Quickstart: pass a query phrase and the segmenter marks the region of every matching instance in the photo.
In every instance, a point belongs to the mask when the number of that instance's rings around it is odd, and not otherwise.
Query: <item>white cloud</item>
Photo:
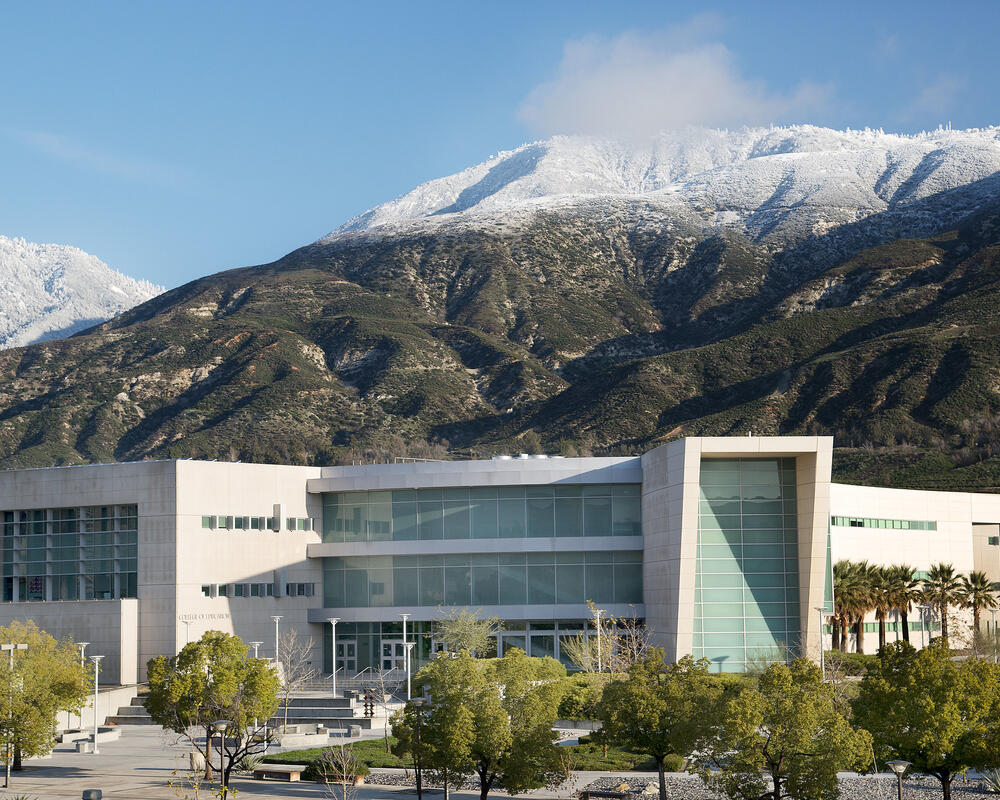
[[[176,168],[146,160],[125,156],[113,155],[90,148],[61,135],[37,131],[9,130],[7,134],[38,152],[89,170],[129,180],[172,187],[176,187],[187,181],[189,177],[185,172]]]
[[[891,34],[882,38],[877,42],[875,50],[876,56],[882,60],[893,60],[901,54],[902,47],[897,35]]]
[[[942,73],[926,84],[908,108],[907,112],[910,117],[925,115],[943,114],[953,109],[959,96],[965,89],[968,82],[966,78],[949,73]]]
[[[828,88],[802,82],[790,93],[777,92],[764,83],[741,76],[734,55],[722,42],[706,40],[721,28],[717,16],[700,16],[681,26],[649,34],[629,32],[611,38],[591,37],[567,43],[555,77],[532,90],[519,109],[519,118],[540,135],[570,133],[642,138],[667,130],[691,126],[727,127],[785,121],[800,121],[803,114],[822,107],[829,94]]]

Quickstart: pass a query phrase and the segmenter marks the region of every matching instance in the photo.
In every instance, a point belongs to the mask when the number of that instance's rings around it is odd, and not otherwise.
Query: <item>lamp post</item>
[[[602,609],[595,609],[594,611],[597,642],[597,662],[598,672],[602,672],[601,636],[601,627],[600,618],[603,611]]]
[[[333,695],[335,698],[337,694],[336,681],[337,670],[336,651],[336,625],[340,618],[328,618],[327,621],[331,624],[332,646],[332,659],[331,663],[332,669],[332,687]]]
[[[220,735],[220,773],[222,793],[224,799],[227,795],[227,784],[225,772],[224,758],[225,738],[225,732],[232,722],[227,720],[218,720],[211,723],[212,732]]]
[[[78,642],[77,644],[80,649],[80,667],[83,668],[85,661],[85,650],[89,643],[90,642]]]
[[[275,626],[275,661],[276,665],[280,661],[279,648],[279,623],[282,618],[281,616],[272,616],[271,618]]]
[[[917,607],[921,616],[921,649],[925,648],[925,630],[927,626],[927,615],[925,612],[929,610],[929,606],[925,605],[918,605]]]
[[[994,658],[994,663],[997,663],[997,642],[996,619],[996,610],[991,608],[992,630],[990,640]]]
[[[406,652],[406,663],[407,685],[407,700],[411,700],[411,652],[415,642],[406,642],[404,645]]]
[[[821,675],[823,680],[825,681],[825,653],[823,624],[824,625],[823,619],[825,611],[824,607],[814,607],[819,616],[819,641],[820,657]]]
[[[410,615],[409,613],[401,613],[402,621],[403,621],[402,630],[404,649],[404,667],[408,675],[409,673],[409,651],[406,647],[407,639],[407,628],[406,630],[407,621]]]
[[[254,641],[249,643],[254,649],[254,658],[257,659],[259,658],[259,647],[264,643],[260,641]]]
[[[416,777],[416,786],[417,800],[422,800],[422,726],[423,708],[426,701],[422,698],[416,698],[411,701],[416,710],[416,727],[417,753],[414,762]]]
[[[896,775],[897,779],[898,800],[902,800],[902,783],[903,775],[908,767],[910,766],[910,762],[903,760],[893,760],[886,762]]]
[[[0,645],[0,651],[5,650],[9,652],[9,670],[11,678],[9,690],[11,726],[11,732],[8,738],[5,759],[5,775],[4,788],[9,788],[13,743],[11,738],[13,726],[13,694],[15,682],[13,678],[14,662],[14,650],[28,650],[28,644],[18,644],[10,643]]]
[[[99,684],[98,684],[100,660],[104,657],[100,655],[89,657],[94,664],[94,743],[93,752],[95,755],[99,753],[98,742],[98,734],[99,730],[98,721],[98,698]]]
[[[190,644],[190,627],[193,621],[191,620],[181,620],[182,624],[184,624],[186,632],[185,637],[185,645]]]

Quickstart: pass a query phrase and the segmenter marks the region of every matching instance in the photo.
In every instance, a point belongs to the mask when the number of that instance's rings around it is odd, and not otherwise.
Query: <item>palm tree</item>
[[[853,616],[853,611],[856,604],[857,586],[857,572],[855,563],[845,560],[840,560],[833,567],[834,608],[833,625],[833,647],[843,652],[847,651],[848,632]]]
[[[886,642],[886,620],[890,611],[893,607],[892,585],[889,568],[878,566],[874,566],[869,569],[868,577],[872,602],[878,623],[879,650],[884,649]]]
[[[973,637],[978,638],[980,634],[980,616],[983,609],[996,609],[998,605],[997,599],[994,593],[992,584],[985,572],[979,571],[971,571],[967,577],[963,577],[961,590],[962,596],[962,602],[964,606],[973,610],[974,619],[973,628]]]
[[[876,584],[878,567],[871,565],[866,561],[855,563],[856,577],[856,588],[854,596],[853,609],[856,627],[856,652],[864,654],[864,620],[867,615],[876,608]],[[884,637],[884,627],[881,635]]]
[[[921,582],[916,576],[916,569],[907,565],[896,565],[889,568],[889,579],[891,603],[893,609],[898,610],[902,630],[903,640],[909,643],[910,639],[908,624],[908,614],[912,604],[921,598],[920,589]]]
[[[942,621],[941,634],[942,643],[947,649],[949,636],[948,627],[948,606],[959,605],[963,602],[961,575],[956,574],[952,564],[939,563],[932,566],[927,577],[923,582],[922,593],[926,601],[936,607],[940,611]]]
[[[872,568],[865,562],[855,562],[840,560],[834,566],[834,584],[835,628],[839,626],[840,632],[838,649],[845,652],[848,650],[848,638],[850,626],[856,625],[856,650],[863,653],[864,639],[863,618],[873,606],[872,601],[871,582],[868,574]]]

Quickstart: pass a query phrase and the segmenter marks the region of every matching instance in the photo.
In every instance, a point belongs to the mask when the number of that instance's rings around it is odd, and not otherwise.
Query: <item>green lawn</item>
[[[605,756],[600,745],[585,743],[580,745],[565,747],[571,754],[571,767],[576,770],[639,771],[655,771],[655,763],[649,755],[635,753],[619,748],[609,747]],[[401,759],[394,755],[386,753],[384,739],[373,739],[347,745],[361,761],[371,768],[413,768],[409,759]],[[323,748],[311,748],[266,756],[265,761],[275,763],[310,764],[322,755]],[[668,768],[679,769],[679,763],[675,765],[668,762]],[[395,739],[390,736],[390,745],[395,744]]]

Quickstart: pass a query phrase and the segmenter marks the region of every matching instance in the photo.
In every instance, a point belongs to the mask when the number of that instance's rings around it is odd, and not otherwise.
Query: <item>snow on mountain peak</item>
[[[1000,129],[939,130],[912,135],[888,134],[879,130],[841,131],[805,125],[788,127],[746,128],[735,131],[694,129],[662,134],[644,146],[590,137],[558,136],[500,153],[459,173],[422,184],[407,194],[353,218],[319,241],[324,244],[347,234],[420,227],[429,224],[503,218],[514,212],[602,197],[636,199],[714,209],[718,224],[746,225],[767,205],[827,207],[838,222],[882,211],[982,179],[1000,171]]]
[[[31,243],[22,238],[9,238],[0,234],[0,348],[16,347],[43,340],[64,337],[90,326],[104,321],[162,292],[163,288],[144,280],[134,279],[110,268],[98,258],[72,246]]]

